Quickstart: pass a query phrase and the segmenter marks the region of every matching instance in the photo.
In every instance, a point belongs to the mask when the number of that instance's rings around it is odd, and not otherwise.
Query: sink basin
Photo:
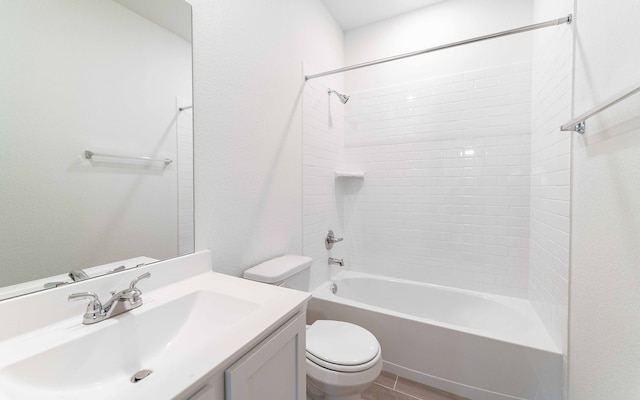
[[[181,293],[173,298],[165,293],[157,296],[143,295],[144,306],[93,325],[81,325],[81,315],[16,339],[9,344],[15,354],[7,360],[0,363],[0,388],[11,398],[89,398],[98,390],[116,393],[119,387],[135,385],[129,381],[133,374],[143,369],[148,369],[154,372],[145,379],[152,380],[157,372],[163,371],[159,378],[170,376],[165,372],[183,368],[206,347],[214,343],[217,336],[221,335],[259,308],[259,304],[229,295],[207,290],[198,290],[187,294]]]

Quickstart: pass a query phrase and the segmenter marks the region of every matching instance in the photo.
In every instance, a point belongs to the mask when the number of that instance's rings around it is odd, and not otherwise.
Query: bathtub
[[[474,400],[561,400],[562,394],[563,357],[561,353],[546,331],[542,323],[528,301],[521,299],[347,271],[343,272],[314,291],[308,309],[309,320],[330,319],[353,322],[371,331],[381,343],[385,371]],[[331,288],[334,283],[337,290],[333,293]]]

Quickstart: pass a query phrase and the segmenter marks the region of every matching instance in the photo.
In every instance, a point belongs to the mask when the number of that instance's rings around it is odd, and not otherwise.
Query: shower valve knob
[[[333,230],[329,230],[325,239],[325,246],[327,250],[332,249],[334,243],[337,243],[342,241],[345,239],[335,237]]]

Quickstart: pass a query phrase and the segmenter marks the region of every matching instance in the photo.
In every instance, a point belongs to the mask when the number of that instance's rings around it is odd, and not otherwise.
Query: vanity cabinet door
[[[224,379],[222,375],[218,374],[217,376],[211,379],[201,388],[194,394],[190,396],[187,400],[225,400],[224,387]]]
[[[207,384],[196,393],[187,400],[224,400],[224,381],[220,380],[220,384]]]
[[[306,379],[305,364],[305,335],[306,331],[305,312],[290,320],[270,336],[225,371],[225,378],[226,400],[264,400],[268,399],[287,400],[305,400]]]

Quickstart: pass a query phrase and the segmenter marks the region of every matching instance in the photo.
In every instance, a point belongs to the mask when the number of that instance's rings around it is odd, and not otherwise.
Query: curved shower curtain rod
[[[526,32],[542,28],[564,24],[571,24],[573,18],[571,13],[569,15],[561,18],[508,30],[451,43],[417,51],[363,63],[309,75],[305,75],[305,81],[316,78],[339,73],[375,65],[411,57],[463,45],[514,34]]]

